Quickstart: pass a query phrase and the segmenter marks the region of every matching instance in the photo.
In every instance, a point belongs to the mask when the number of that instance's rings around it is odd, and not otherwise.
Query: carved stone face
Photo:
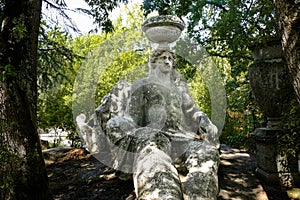
[[[159,72],[164,73],[170,73],[172,70],[173,64],[173,60],[172,56],[169,52],[165,52],[161,54],[155,61],[156,62],[152,64],[155,65],[157,70],[159,70]]]

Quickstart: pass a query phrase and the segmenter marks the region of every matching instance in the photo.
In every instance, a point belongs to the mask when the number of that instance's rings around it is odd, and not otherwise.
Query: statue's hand
[[[217,127],[213,124],[205,113],[201,113],[200,117],[199,128],[199,132],[201,136],[202,139],[206,141],[210,144],[214,146],[218,146],[219,144],[219,138],[218,131]]]
[[[106,134],[110,142],[111,142],[114,144],[118,143],[120,141],[125,137],[133,130],[135,129],[135,127],[132,121],[128,118],[121,116],[123,117],[117,117],[110,119],[107,123],[107,125]]]
[[[131,118],[125,117],[117,117],[110,119],[107,123],[107,129],[109,129],[113,131],[119,131],[126,132],[131,130],[135,128],[136,127]]]
[[[97,135],[93,126],[89,126],[89,121],[85,123],[86,117],[84,114],[81,114],[76,117],[76,121],[78,126],[80,130],[80,135],[82,138],[87,149],[92,153],[99,152],[99,146],[97,146],[98,135]]]
[[[115,119],[115,118],[111,119],[107,122],[107,127],[110,129],[116,129],[120,127],[120,121]]]

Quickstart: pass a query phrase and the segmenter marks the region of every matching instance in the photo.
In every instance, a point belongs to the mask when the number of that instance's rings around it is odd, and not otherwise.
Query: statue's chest
[[[178,91],[177,92],[175,88],[169,88],[162,85],[156,84],[149,84],[145,86],[144,91],[144,98],[148,105],[154,105],[158,104],[163,106],[167,108],[167,107],[171,107],[174,109],[181,109],[182,98]]]

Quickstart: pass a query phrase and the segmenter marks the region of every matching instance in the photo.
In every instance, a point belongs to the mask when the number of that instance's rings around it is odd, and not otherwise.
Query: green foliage
[[[60,127],[61,128],[66,129],[71,132],[70,137],[76,139],[75,125],[73,122],[71,97],[72,91],[72,85],[75,78],[75,71],[73,67],[76,59],[82,59],[73,49],[72,42],[72,38],[58,27],[49,28],[44,21],[42,22],[39,39],[38,60],[38,90],[39,94],[38,99],[38,127],[43,129]]]
[[[61,28],[55,26],[52,28],[48,27],[45,22],[42,22],[40,30],[39,38],[38,57],[38,85],[40,90],[45,90],[50,89],[64,83],[69,82],[73,82],[75,72],[72,65],[73,65],[76,58],[77,60],[80,56],[73,51],[71,42],[73,38],[68,34],[61,30]]]
[[[52,24],[58,24],[62,26],[65,31],[70,29],[76,32],[80,32],[76,26],[72,21],[72,20],[66,11],[72,11],[78,13],[90,15],[94,20],[94,24],[99,26],[94,30],[90,30],[90,32],[97,32],[99,29],[107,33],[114,30],[113,24],[109,17],[109,13],[115,8],[119,6],[120,4],[129,2],[126,0],[83,0],[91,7],[88,9],[79,7],[74,9],[70,9],[66,4],[65,0],[48,0],[44,1],[45,7],[49,12],[56,12],[56,17],[49,18],[47,15],[42,16],[45,18]]]
[[[91,8],[92,9],[87,12],[92,15],[95,20],[96,23],[100,25],[98,26],[103,28],[102,29],[106,32],[110,32],[114,30],[112,21],[109,18],[109,13],[121,3],[123,2],[125,3],[129,2],[126,0],[85,0],[85,1]]]
[[[101,100],[118,81],[120,79],[130,80],[138,74],[140,70],[135,70],[146,62],[148,53],[139,53],[145,50],[138,47],[139,42],[143,41],[141,33],[139,29],[143,20],[142,13],[138,8],[131,10],[125,7],[126,21],[122,20],[121,15],[117,20],[115,26],[118,27],[113,33],[104,33],[100,35],[94,34],[90,34],[78,37],[73,39],[58,27],[50,28],[44,25],[40,39],[41,40],[39,51],[40,58],[39,85],[40,85],[38,106],[38,117],[39,127],[44,129],[58,127],[72,131],[68,138],[72,140],[76,147],[79,138],[75,130],[75,125],[72,112],[77,101],[72,102],[72,97],[80,102],[80,103],[78,113],[84,113],[90,116],[95,108],[99,105]],[[88,100],[97,101],[94,105],[90,106]],[[91,113],[85,113],[89,109]]]
[[[13,17],[11,22],[13,25],[13,27],[11,31],[10,29],[9,40],[6,42],[11,43],[17,43],[19,42],[28,34],[25,23],[26,18],[24,14],[21,14],[23,15]],[[3,20],[5,2],[0,2],[0,21],[2,24],[2,29],[6,22],[7,24],[9,19],[7,17],[4,19]]]
[[[143,6],[146,10],[145,15],[156,9],[161,14],[176,14],[177,16],[186,18],[188,23],[188,33],[202,45],[210,50],[221,55],[231,55],[239,58],[247,56],[242,54],[246,47],[254,41],[267,39],[276,34],[275,26],[276,22],[273,2],[266,0],[261,1],[255,0],[250,1],[234,0],[199,1],[187,0],[173,0],[169,1],[149,0],[145,0]],[[232,55],[232,53],[236,53],[239,55]]]
[[[146,53],[142,55],[138,52],[132,51],[127,51],[129,52],[120,53],[116,59],[117,60],[114,60],[112,64],[108,66],[107,67],[100,76],[96,92],[96,104],[100,104],[101,100],[111,89],[117,82],[124,79],[128,81],[132,82],[132,78],[137,79],[141,77],[146,74],[144,74],[140,72],[140,76],[137,72],[139,72],[138,68],[145,64],[146,63],[148,58]],[[132,71],[135,74],[131,74]]]
[[[7,77],[11,76],[15,76],[16,74],[13,69],[13,66],[10,64],[8,64],[4,66],[0,66],[1,76],[1,81],[6,81],[4,80],[8,78]]]
[[[89,30],[89,33],[101,32],[102,31],[107,33],[114,31],[113,23],[109,17],[110,12],[112,11],[123,3],[128,3],[128,0],[84,0],[89,6],[89,8],[85,8],[79,7],[72,9],[68,6],[65,0],[46,0],[42,2],[44,6],[43,6],[47,11],[43,13],[42,18],[46,20],[52,26],[60,26],[64,31],[69,32],[70,30],[77,33],[80,33],[80,31],[68,13],[68,12],[72,12],[91,16],[94,20],[94,23],[96,27],[94,30]],[[1,11],[1,3],[0,1],[0,13]],[[0,18],[1,20],[1,15]]]
[[[272,37],[276,37],[277,35],[275,14],[273,2],[266,0],[261,1],[255,0],[250,1],[234,0],[199,1],[187,0],[189,1],[177,0],[172,0],[167,2],[156,0],[144,0],[144,7],[146,10],[146,14],[153,10],[157,10],[163,14],[175,14],[186,19],[188,26],[187,28],[189,36],[197,41],[198,44],[203,46],[208,52],[212,56],[226,57],[231,65],[235,67],[232,68],[232,76],[238,76],[240,72],[245,72],[250,62],[252,62],[252,55],[248,48],[254,42],[258,41],[265,42]]]
[[[191,64],[181,56],[177,56],[176,65],[177,71],[182,75],[184,79],[188,81],[188,80],[192,80],[197,74],[197,68]]]
[[[197,107],[210,116],[211,116],[211,103],[208,89],[202,77],[200,71],[199,73],[199,69],[192,80],[191,78],[190,81],[188,81],[189,92],[193,99],[193,101]]]
[[[283,118],[283,124],[284,124],[287,131],[287,133],[285,134],[278,135],[278,142],[281,150],[293,156],[295,156],[300,153],[300,107],[298,103],[295,99],[293,99],[290,104],[288,108],[284,113]]]
[[[21,17],[15,18],[12,20],[13,25],[14,23],[15,25],[12,31],[12,37],[15,42],[18,42],[24,38],[27,33],[26,27],[25,24],[25,16],[23,15],[19,16]]]
[[[40,94],[39,99],[38,105],[39,105],[38,119],[38,124],[40,128],[59,127],[69,128],[74,129],[74,126],[72,122],[71,102],[72,101],[68,100],[70,94],[68,90],[65,88],[58,90],[49,91],[46,93]]]
[[[227,110],[226,122],[221,137],[221,141],[229,145],[238,147],[249,148],[253,148],[253,142],[250,135],[256,128],[261,126],[264,121],[262,115],[253,98],[250,87],[248,78],[248,74],[246,70],[246,72],[240,72],[240,74],[232,77],[232,73],[229,74],[226,81],[227,105],[228,105]],[[229,70],[232,72],[232,69]]]
[[[135,78],[139,78],[139,74],[143,74],[144,66],[146,62],[148,54],[144,42],[145,42],[140,29],[143,19],[141,10],[137,7],[132,8],[130,9],[125,7],[126,17],[121,16],[116,20],[115,29],[114,33],[104,33],[100,36],[94,35],[82,36],[77,39],[79,49],[83,49],[86,53],[86,57],[84,61],[80,63],[79,69],[74,87],[73,98],[74,99],[73,106],[74,112],[78,114],[85,113],[88,117],[92,114],[96,106],[100,104],[101,100],[120,79],[131,82]],[[96,44],[96,45],[91,45],[89,41],[92,37]],[[84,45],[88,43],[88,47]],[[126,21],[123,20],[125,17]]]

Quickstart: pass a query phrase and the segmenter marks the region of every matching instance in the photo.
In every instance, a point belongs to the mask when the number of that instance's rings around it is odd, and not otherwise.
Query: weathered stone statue
[[[133,177],[137,199],[196,199],[216,199],[218,192],[218,179],[217,175],[219,160],[219,136],[216,126],[212,124],[207,115],[194,106],[185,83],[175,68],[176,55],[166,47],[154,50],[149,59],[149,72],[148,77],[136,81],[131,85],[123,81],[119,82],[103,100],[102,104],[96,110],[90,121],[86,123],[83,115],[77,116],[77,122],[84,136],[88,148],[94,153],[101,152],[101,148],[109,146],[112,150],[113,162],[113,167],[121,172],[121,178]]]

